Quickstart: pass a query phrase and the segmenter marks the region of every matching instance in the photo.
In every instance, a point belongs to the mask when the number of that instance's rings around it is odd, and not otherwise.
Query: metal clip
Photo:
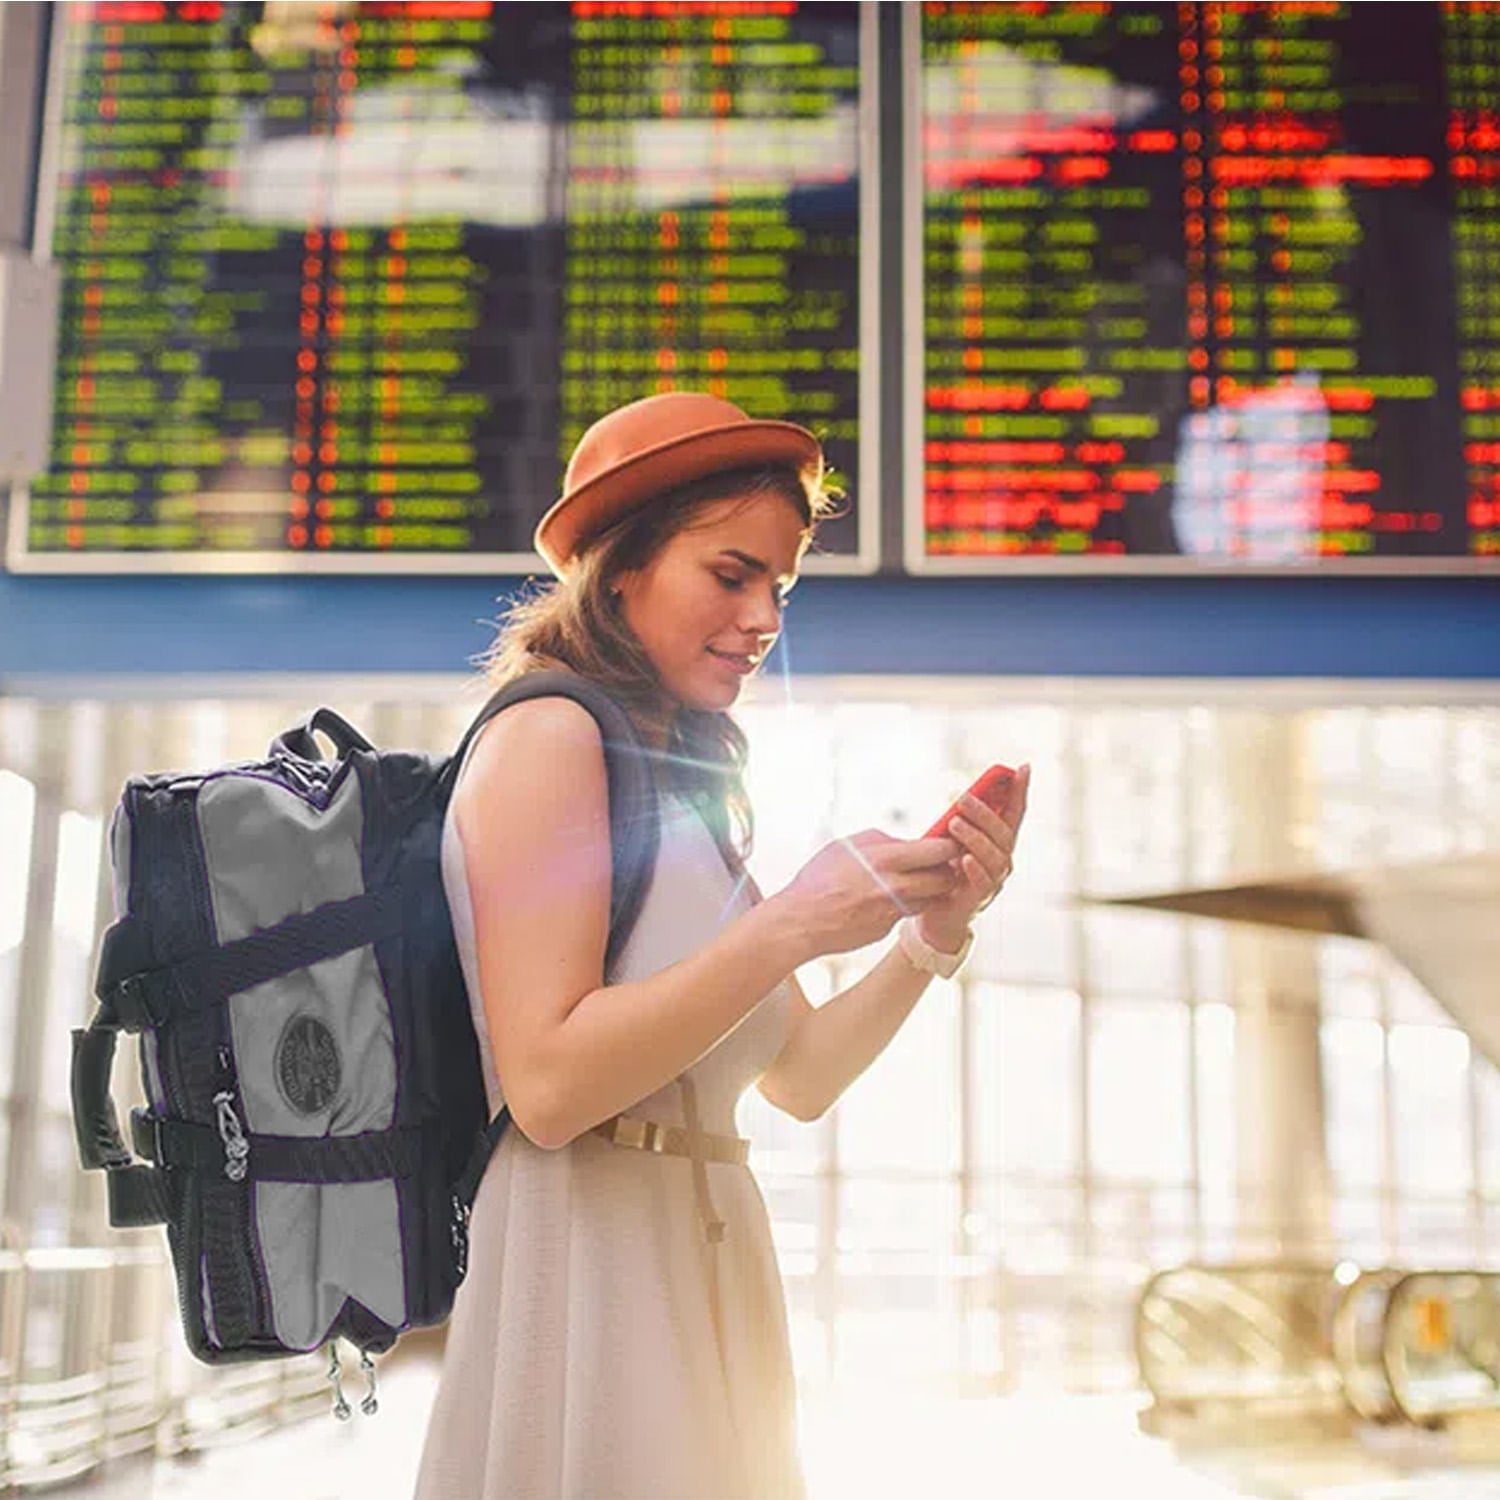
[[[233,1092],[224,1090],[214,1095],[219,1132],[225,1148],[225,1174],[228,1179],[235,1182],[242,1181],[247,1174],[248,1143],[233,1107]]]
[[[293,787],[315,806],[324,806],[327,790],[328,763],[322,761],[306,762],[288,755],[276,755],[272,762]]]
[[[341,1383],[341,1370],[337,1352],[337,1339],[329,1341],[330,1365],[327,1377],[333,1384],[335,1396],[335,1403],[333,1407],[333,1414],[340,1421],[346,1421],[350,1418],[352,1410],[344,1396]]]
[[[374,1365],[366,1350],[360,1350],[360,1366],[368,1381],[368,1391],[361,1403],[361,1411],[368,1416],[374,1415],[378,1409],[378,1402],[376,1396],[376,1374]]]
[[[455,1192],[450,1198],[451,1213],[450,1235],[454,1256],[455,1273],[459,1282],[465,1280],[468,1257],[469,1226],[471,1210]]]

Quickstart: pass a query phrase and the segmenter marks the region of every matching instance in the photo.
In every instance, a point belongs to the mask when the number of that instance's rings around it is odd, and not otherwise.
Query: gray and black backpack
[[[117,919],[104,934],[94,989],[100,1005],[89,1027],[73,1031],[72,1104],[81,1165],[106,1172],[112,1226],[166,1225],[187,1344],[200,1361],[218,1363],[310,1352],[344,1337],[367,1356],[388,1350],[405,1329],[444,1321],[466,1271],[468,1214],[488,1159],[509,1121],[504,1109],[490,1122],[471,1016],[441,875],[441,831],[457,774],[472,736],[498,711],[527,697],[573,697],[593,713],[604,737],[614,855],[609,958],[618,952],[638,914],[658,847],[655,778],[624,710],[598,686],[571,673],[547,670],[515,680],[485,703],[452,756],[378,750],[326,707],[274,740],[266,758],[193,774],[162,773],[128,780],[110,828]],[[118,1030],[137,1033],[148,1105],[129,1114],[134,1156],[121,1139],[109,1085]],[[337,759],[322,759],[315,731],[337,745]]]

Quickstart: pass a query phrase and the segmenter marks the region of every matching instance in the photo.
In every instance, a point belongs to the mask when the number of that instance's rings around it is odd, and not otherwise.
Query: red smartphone
[[[1006,800],[1007,789],[1017,774],[1013,768],[997,763],[986,769],[966,790],[998,813]],[[956,800],[924,834],[924,839],[945,836],[949,820],[959,809]]]

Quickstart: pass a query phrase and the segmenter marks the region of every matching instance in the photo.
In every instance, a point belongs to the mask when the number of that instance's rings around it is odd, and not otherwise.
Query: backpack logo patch
[[[295,1015],[284,1027],[276,1047],[275,1072],[280,1093],[292,1110],[304,1115],[318,1114],[328,1109],[338,1092],[341,1081],[341,1061],[334,1036],[325,1024],[311,1015]]]

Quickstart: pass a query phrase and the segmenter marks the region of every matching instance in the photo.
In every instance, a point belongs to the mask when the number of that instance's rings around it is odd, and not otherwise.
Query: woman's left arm
[[[865,976],[815,1009],[792,974],[792,1015],[786,1043],[757,1085],[770,1104],[807,1123],[820,1118],[884,1050],[906,1019],[933,976],[912,966],[898,946],[888,951]],[[1000,813],[969,798],[950,832],[967,849],[959,864],[965,879],[940,906],[930,907],[918,920],[922,938],[939,952],[958,952],[974,916],[992,901],[1010,874],[1015,843],[1025,812],[1030,768],[1023,766]]]
[[[891,949],[864,978],[816,1008],[808,1002],[794,975],[789,981],[793,988],[792,1016],[787,1041],[757,1086],[767,1101],[804,1123],[819,1119],[853,1081],[877,1058],[900,1028],[933,976],[913,968],[898,947]]]

